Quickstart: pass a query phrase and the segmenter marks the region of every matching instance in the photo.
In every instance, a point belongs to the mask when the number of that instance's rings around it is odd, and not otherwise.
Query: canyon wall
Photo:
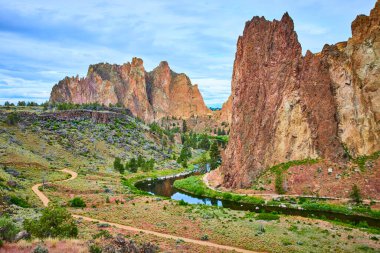
[[[197,85],[192,85],[190,79],[184,74],[178,74],[172,71],[167,62],[162,62],[152,72],[146,72],[143,65],[143,61],[138,58],[133,58],[132,63],[128,63],[121,65],[102,63],[94,65],[90,65],[86,78],[72,77],[67,77],[54,86],[51,93],[50,101],[55,103],[68,102],[79,104],[96,102],[107,106],[110,104],[115,105],[117,104],[129,109],[132,114],[148,122],[152,122],[161,118],[169,116],[188,118],[192,116],[203,116],[211,114],[211,111],[207,108],[199,91]]]
[[[359,15],[352,24],[352,37],[348,41],[332,45],[325,45],[321,53],[313,54],[308,50],[304,57],[294,27],[293,21],[286,12],[280,21],[268,21],[261,17],[255,17],[245,25],[244,33],[238,40],[232,79],[232,111],[231,128],[229,144],[223,156],[223,162],[220,170],[226,187],[249,187],[254,179],[271,166],[286,161],[320,157],[338,163],[347,162],[347,152],[352,156],[368,155],[380,150],[380,4],[379,0],[369,16]]]

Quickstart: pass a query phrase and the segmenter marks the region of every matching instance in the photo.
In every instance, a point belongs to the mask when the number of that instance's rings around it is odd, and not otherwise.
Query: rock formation
[[[223,105],[220,111],[216,111],[215,113],[215,117],[214,117],[219,123],[225,122],[229,124],[231,122],[232,118],[232,96],[230,95],[228,99]]]
[[[154,121],[164,117],[170,116],[187,118],[193,116],[203,116],[211,113],[209,109],[207,108],[199,91],[197,85],[192,85],[190,79],[184,74],[177,74],[170,69],[167,62],[161,62],[159,66],[149,73],[145,71],[142,60],[138,58],[133,58],[132,63],[128,63],[121,65],[102,63],[90,66],[86,78],[73,77],[71,78],[67,77],[54,86],[51,93],[50,102],[68,102],[80,104],[87,103],[96,103],[107,105],[111,104],[114,105],[118,104],[130,110],[132,114],[148,122]]]
[[[344,162],[347,158],[347,152],[352,156],[368,155],[380,150],[380,4],[379,0],[369,16],[359,15],[352,24],[352,37],[348,41],[332,45],[326,45],[320,53],[312,54],[309,50],[304,57],[291,19],[286,12],[280,21],[269,22],[262,17],[255,17],[245,25],[244,33],[238,40],[232,80],[232,120],[229,144],[223,156],[223,163],[220,170],[224,179],[224,185],[228,187],[248,187],[257,176],[266,169],[278,163],[294,160],[319,157],[335,162]]]

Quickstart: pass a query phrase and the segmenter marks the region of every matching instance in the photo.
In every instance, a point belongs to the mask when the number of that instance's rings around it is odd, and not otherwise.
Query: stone
[[[333,171],[333,169],[332,168],[328,168],[328,174],[331,175]]]
[[[12,180],[8,181],[7,184],[8,186],[13,188],[18,186],[17,182]]]
[[[369,155],[380,150],[380,57],[380,3],[378,0],[369,17],[361,15],[352,23],[352,38],[345,42],[325,46],[321,52],[314,54],[308,51],[304,57],[294,26],[293,21],[286,12],[280,20],[267,21],[264,17],[255,17],[246,23],[243,35],[238,39],[232,79],[232,113],[229,143],[223,155],[223,162],[219,170],[225,187],[238,188],[250,187],[253,181],[265,170],[276,164],[293,160],[301,160],[307,158],[320,158],[337,163],[347,163],[348,160],[343,149],[343,144],[353,158],[364,155]]]
[[[23,230],[16,234],[15,239],[14,237],[14,242],[17,242],[23,239],[28,239],[30,238],[30,234],[25,230]]]
[[[123,235],[122,234],[118,234],[115,238],[115,242],[120,245],[125,245],[126,243],[126,241]]]
[[[139,58],[133,58],[131,63],[126,63],[121,65],[101,63],[89,66],[88,72],[86,78],[72,77],[67,77],[60,81],[53,87],[50,97],[50,101],[58,103],[69,102],[78,104],[91,103],[97,103],[105,105],[120,105],[128,109],[135,116],[140,118],[149,123],[160,119],[164,117],[169,117],[187,118],[200,115],[210,115],[212,114],[205,104],[197,85],[193,85],[188,77],[184,74],[178,74],[171,70],[167,62],[163,61],[152,72],[146,72],[143,64],[143,60]]]

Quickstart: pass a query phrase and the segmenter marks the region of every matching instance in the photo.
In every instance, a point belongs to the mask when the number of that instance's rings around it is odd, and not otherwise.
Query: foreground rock
[[[243,34],[238,41],[232,81],[232,120],[229,144],[223,158],[221,170],[225,187],[248,187],[261,172],[275,164],[291,160],[321,157],[337,163],[345,162],[349,155],[353,157],[372,154],[380,149],[380,2],[378,1],[370,16],[359,15],[352,24],[352,39],[332,46],[326,45],[320,53],[312,54],[309,50],[304,57],[294,27],[293,21],[287,13],[278,21],[269,22],[262,17],[255,17],[246,24]]]

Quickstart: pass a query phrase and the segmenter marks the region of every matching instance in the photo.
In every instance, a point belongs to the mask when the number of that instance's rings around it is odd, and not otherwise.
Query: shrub
[[[206,234],[202,236],[201,239],[201,240],[205,241],[209,240],[209,238],[207,234]]]
[[[362,199],[360,191],[357,185],[355,184],[354,184],[351,191],[350,196],[354,202],[356,202],[358,204],[362,202]]]
[[[10,113],[7,115],[6,122],[9,125],[14,125],[19,122],[20,118],[18,114],[14,112]]]
[[[86,205],[83,199],[79,197],[77,197],[73,198],[73,199],[69,201],[71,207],[77,207],[81,208],[82,207],[86,207]]]
[[[280,216],[275,214],[269,213],[259,213],[255,218],[258,220],[277,220],[281,217]]]
[[[112,236],[108,230],[101,230],[100,232],[94,235],[93,234],[93,239],[102,238],[107,239],[112,238]]]
[[[189,204],[187,202],[182,199],[177,203],[180,203],[178,204],[182,206],[186,206]]]
[[[124,173],[125,169],[122,163],[121,164],[121,159],[119,157],[115,157],[115,159],[113,165],[115,170],[120,172],[122,174]]]
[[[10,203],[11,203],[18,206],[25,208],[29,208],[30,206],[28,202],[22,198],[15,196],[11,196],[10,199]]]
[[[102,251],[102,249],[98,246],[94,244],[93,244],[89,246],[89,252],[92,253],[101,253]]]
[[[3,242],[0,238],[0,249],[3,245]]]
[[[137,160],[134,158],[132,158],[126,165],[125,167],[132,173],[136,173],[138,169],[138,167]]]
[[[38,220],[34,220],[26,219],[24,222],[24,229],[28,231],[32,235],[39,238],[56,237],[62,238],[67,237],[76,237],[78,234],[78,229],[75,221],[70,214],[65,208],[52,206],[47,208],[42,211],[42,216]]]
[[[12,241],[18,232],[18,229],[15,224],[9,217],[3,216],[4,217],[0,217],[0,240],[8,241]]]
[[[49,252],[48,249],[41,245],[38,245],[33,251],[33,253],[47,253]]]
[[[276,174],[275,183],[275,189],[278,194],[284,194],[285,192],[285,191],[283,187],[283,176],[281,172],[277,172]]]

